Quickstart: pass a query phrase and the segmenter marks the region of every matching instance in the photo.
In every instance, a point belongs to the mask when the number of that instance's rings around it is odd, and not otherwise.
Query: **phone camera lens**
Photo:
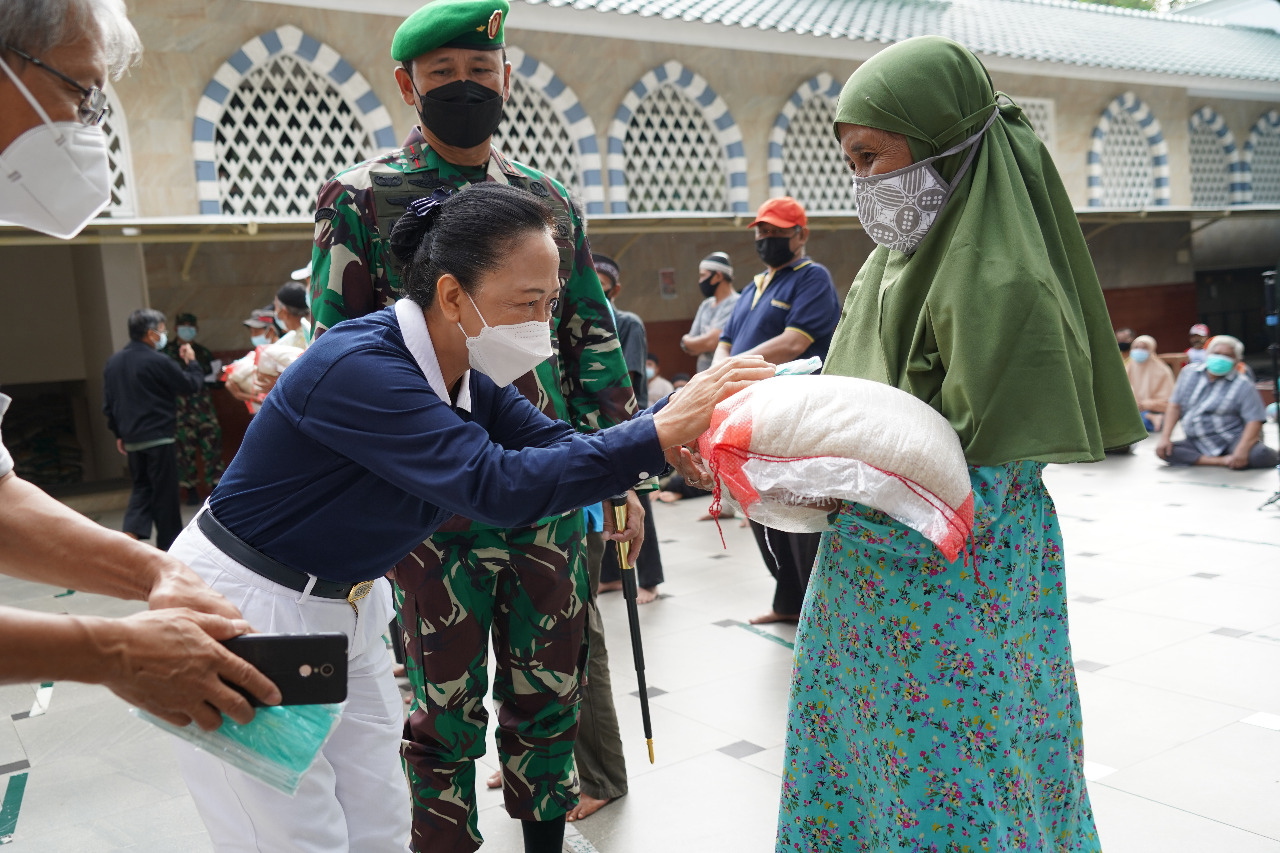
[[[332,664],[326,663],[319,668],[320,675],[327,677],[332,676],[334,672],[334,668]]]

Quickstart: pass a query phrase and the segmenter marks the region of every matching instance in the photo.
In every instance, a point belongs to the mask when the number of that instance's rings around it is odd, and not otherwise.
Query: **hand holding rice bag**
[[[715,500],[720,502],[722,485],[748,517],[771,528],[794,532],[824,531],[827,512],[816,505],[835,500],[856,502],[882,511],[930,539],[948,561],[954,560],[973,532],[973,498],[968,469],[958,437],[945,418],[921,400],[888,385],[847,376],[782,376],[753,385],[717,405],[709,429],[699,440],[699,450],[716,477]]]

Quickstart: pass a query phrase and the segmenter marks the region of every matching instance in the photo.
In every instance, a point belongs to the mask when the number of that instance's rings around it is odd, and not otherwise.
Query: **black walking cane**
[[[638,618],[637,581],[634,568],[629,563],[629,542],[617,541],[618,560],[624,597],[626,602],[632,647],[638,684],[638,692],[641,706],[643,729],[647,744],[650,763],[654,763],[653,737],[647,691],[641,634]],[[626,495],[611,498],[616,531],[620,533],[625,530],[627,522],[627,510]]]

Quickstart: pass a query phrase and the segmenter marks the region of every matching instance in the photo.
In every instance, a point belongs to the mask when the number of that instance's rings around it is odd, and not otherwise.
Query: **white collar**
[[[453,404],[444,380],[425,319],[423,309],[410,299],[402,298],[395,303],[395,315],[407,347],[420,368],[432,389],[440,399],[450,404],[455,408],[471,412],[471,398],[469,385],[470,370],[465,371],[461,379],[458,400]]]

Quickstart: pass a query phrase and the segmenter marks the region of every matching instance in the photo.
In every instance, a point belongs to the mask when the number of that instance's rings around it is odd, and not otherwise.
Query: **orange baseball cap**
[[[804,207],[795,199],[789,196],[784,196],[771,199],[762,204],[758,210],[756,219],[747,227],[752,228],[763,222],[782,228],[807,227],[807,217]]]

